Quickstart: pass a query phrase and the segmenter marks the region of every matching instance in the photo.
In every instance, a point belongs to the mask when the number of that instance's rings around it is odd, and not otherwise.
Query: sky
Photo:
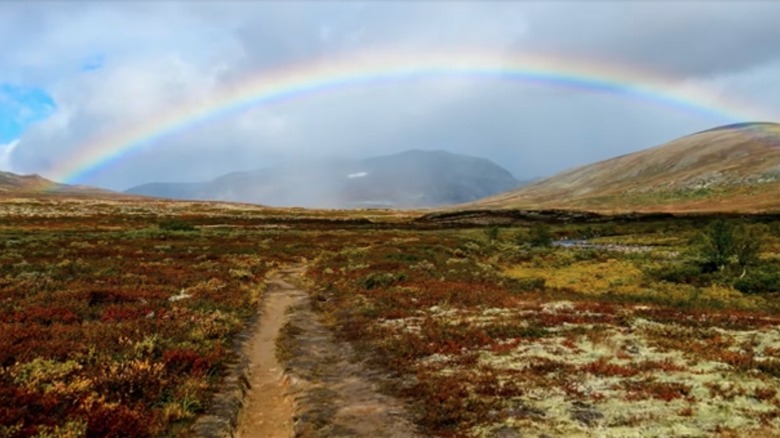
[[[0,170],[60,177],[57,166],[95,144],[95,139],[117,136],[200,101],[206,101],[245,80],[318,63],[411,52],[410,60],[440,53],[478,52],[510,59],[530,54],[564,62],[575,59],[599,66],[615,66],[643,73],[636,78],[661,77],[666,100],[655,100],[625,92],[562,86],[534,81],[436,77],[346,86],[252,107],[197,123],[143,144],[87,173],[73,173],[67,181],[118,190],[153,181],[203,181],[231,172],[328,157],[362,158],[412,149],[440,149],[488,158],[510,170],[519,180],[547,176],[572,167],[647,148],[699,130],[758,117],[768,121],[780,121],[780,25],[780,2],[670,1],[655,2],[475,1],[274,2],[270,1],[120,1],[112,2],[11,0],[0,2]],[[680,106],[673,99],[686,100],[689,88],[708,98],[696,105]]]

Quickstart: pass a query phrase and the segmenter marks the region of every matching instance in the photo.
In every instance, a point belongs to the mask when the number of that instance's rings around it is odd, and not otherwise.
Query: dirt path
[[[283,279],[300,271],[300,268],[277,273],[267,281],[268,286],[259,323],[249,346],[248,357],[250,361],[250,389],[246,396],[245,406],[238,425],[237,436],[247,438],[286,438],[294,435],[293,428],[294,407],[292,399],[287,395],[287,385],[283,370],[275,356],[275,342],[281,328],[286,320],[286,309],[304,299],[305,293]]]
[[[322,323],[318,314],[312,311],[308,296],[298,285],[305,267],[297,266],[280,272],[268,280],[269,287],[258,327],[252,338],[249,354],[251,362],[251,388],[247,394],[247,400],[237,431],[237,437],[418,437],[417,433],[402,402],[379,392],[379,386],[383,378],[360,363],[349,345],[334,340],[330,332]],[[277,361],[276,344],[285,369]]]
[[[308,296],[291,309],[288,322],[283,329],[279,342],[282,359],[291,378],[290,392],[295,399],[297,419],[295,426],[295,435],[301,437],[420,437],[406,407],[399,399],[380,393],[380,386],[389,382],[388,378],[360,362],[349,344],[335,340],[331,332],[322,322],[320,315],[313,311]]]

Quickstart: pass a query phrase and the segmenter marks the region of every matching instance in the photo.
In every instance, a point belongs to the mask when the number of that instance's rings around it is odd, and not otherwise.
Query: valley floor
[[[776,220],[754,217],[762,233],[760,255],[744,269],[701,270],[692,249],[711,218],[666,218],[641,220],[551,221],[539,238],[539,222],[525,219],[504,227],[419,223],[391,212],[332,212],[284,211],[205,203],[149,203],[76,200],[62,203],[19,199],[0,206],[0,436],[188,436],[195,421],[209,412],[226,376],[245,365],[251,374],[246,407],[237,426],[241,437],[273,431],[304,436],[504,436],[777,436],[780,432],[780,241]],[[544,235],[556,239],[587,239],[591,245],[545,246]],[[251,326],[256,336],[236,341]]]

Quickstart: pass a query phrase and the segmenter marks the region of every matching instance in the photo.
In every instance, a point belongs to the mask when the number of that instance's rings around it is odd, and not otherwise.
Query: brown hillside
[[[27,192],[44,190],[59,186],[59,185],[37,175],[17,175],[12,173],[0,171],[0,192],[6,193],[13,192]]]
[[[35,174],[29,175],[18,175],[13,173],[0,171],[0,196],[4,198],[22,196],[26,197],[31,196],[55,196],[59,195],[85,197],[110,197],[133,198],[133,196],[121,194],[107,190],[87,186],[71,185],[57,183]]]
[[[780,124],[768,123],[752,123],[726,126],[696,133],[659,146],[566,171],[528,186],[479,201],[471,206],[497,208],[553,208],[607,211],[755,211],[780,210]]]

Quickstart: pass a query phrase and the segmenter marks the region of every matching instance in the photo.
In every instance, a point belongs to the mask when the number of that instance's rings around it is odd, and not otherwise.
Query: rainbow
[[[758,120],[768,114],[746,103],[723,99],[710,89],[681,84],[677,80],[623,66],[533,55],[508,55],[504,53],[459,53],[383,53],[376,55],[360,55],[291,66],[251,76],[219,91],[207,100],[194,101],[149,117],[145,122],[115,130],[111,134],[89,139],[71,155],[46,173],[49,178],[66,183],[78,183],[94,172],[116,162],[132,151],[212,120],[252,108],[352,87],[421,79],[456,78],[516,81],[555,87],[571,88],[588,92],[615,94],[731,122]]]

